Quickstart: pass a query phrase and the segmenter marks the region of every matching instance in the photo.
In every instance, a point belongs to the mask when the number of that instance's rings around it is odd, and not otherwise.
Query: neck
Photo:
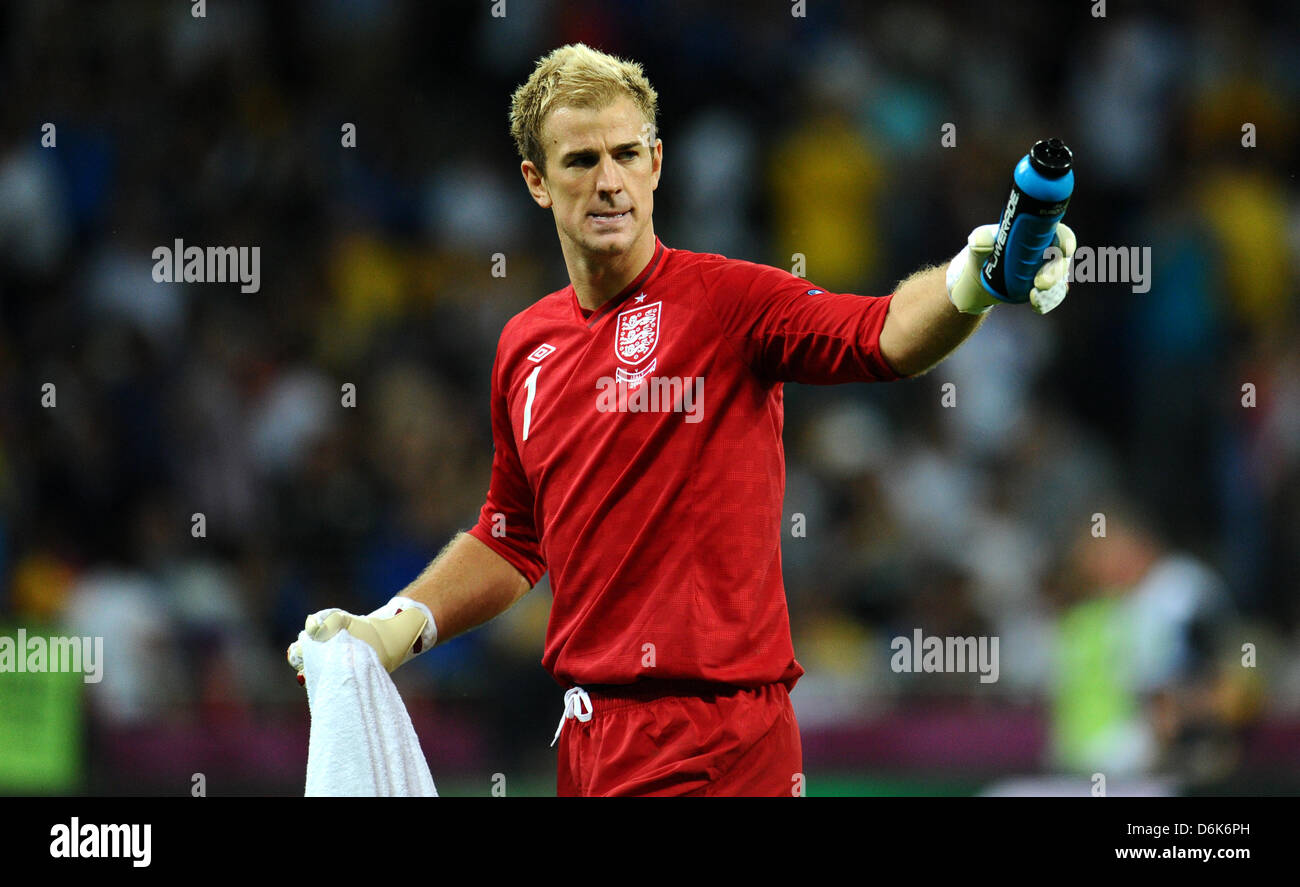
[[[652,227],[648,228],[627,252],[614,255],[595,255],[583,252],[574,244],[564,243],[562,248],[567,268],[579,305],[591,312],[611,299],[628,286],[645,267],[654,255],[655,237]]]

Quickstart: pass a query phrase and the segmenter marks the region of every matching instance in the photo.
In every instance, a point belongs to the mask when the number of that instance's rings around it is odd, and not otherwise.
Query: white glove
[[[323,642],[343,630],[374,648],[383,666],[390,673],[416,655],[434,646],[437,640],[437,631],[431,611],[425,604],[399,596],[366,616],[358,616],[336,608],[322,610],[307,617],[303,633],[311,640]],[[287,659],[296,672],[299,683],[304,684],[301,639],[288,646]]]
[[[948,267],[946,281],[949,298],[958,310],[970,314],[983,314],[1000,301],[985,291],[979,279],[981,269],[992,251],[998,231],[997,223],[978,227],[971,232],[966,246],[953,258]],[[1058,223],[1053,245],[1048,252],[1055,255],[1040,267],[1035,277],[1029,300],[1035,311],[1040,314],[1046,314],[1062,302],[1068,291],[1067,270],[1076,248],[1076,238],[1072,230],[1063,223]]]

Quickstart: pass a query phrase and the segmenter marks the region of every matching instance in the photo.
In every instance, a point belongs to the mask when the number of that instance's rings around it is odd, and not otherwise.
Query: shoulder
[[[570,317],[572,310],[572,286],[567,286],[561,289],[548,294],[512,316],[503,327],[499,338],[498,351],[508,345],[525,342],[536,333],[541,332]]]
[[[499,385],[498,373],[507,367],[517,366],[529,355],[543,346],[562,323],[566,311],[571,311],[571,287],[566,287],[543,297],[509,318],[501,329],[496,346],[492,375],[494,389]]]
[[[665,277],[669,274],[689,276],[697,280],[708,291],[720,289],[733,292],[738,287],[748,288],[757,283],[777,284],[798,278],[779,268],[747,260],[733,258],[714,253],[701,253],[678,249],[672,249],[668,257],[669,261],[665,268]]]

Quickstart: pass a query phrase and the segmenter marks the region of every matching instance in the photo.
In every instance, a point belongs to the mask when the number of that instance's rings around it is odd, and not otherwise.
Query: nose
[[[606,154],[601,157],[597,181],[597,190],[603,194],[615,194],[621,191],[621,170],[611,155]]]

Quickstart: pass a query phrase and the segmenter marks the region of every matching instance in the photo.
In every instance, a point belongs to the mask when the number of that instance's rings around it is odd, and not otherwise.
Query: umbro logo
[[[536,348],[533,352],[528,355],[527,359],[532,362],[539,363],[546,357],[556,350],[555,346],[548,343],[544,343]]]

